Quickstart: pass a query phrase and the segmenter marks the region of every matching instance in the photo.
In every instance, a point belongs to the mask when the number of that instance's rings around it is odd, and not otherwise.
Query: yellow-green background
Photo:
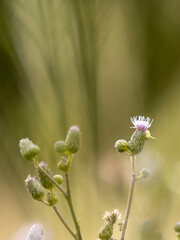
[[[146,143],[142,153],[137,156],[137,172],[143,167],[151,169],[151,176],[148,180],[139,182],[136,187],[131,213],[126,235],[126,239],[142,240],[140,233],[143,219],[150,219],[154,222],[157,231],[162,232],[166,240],[177,239],[173,230],[174,223],[180,219],[180,161],[179,157],[180,143],[180,19],[179,11],[180,4],[179,0],[168,0],[164,1],[156,0],[147,1],[137,0],[31,0],[27,1],[19,0],[0,0],[0,185],[1,189],[0,200],[0,234],[2,239],[19,240],[26,238],[18,232],[23,232],[22,228],[36,222],[43,224],[49,239],[71,239],[51,209],[33,200],[26,190],[24,182],[29,173],[36,174],[30,162],[23,160],[19,153],[18,143],[21,138],[28,137],[40,146],[41,151],[39,155],[39,159],[47,162],[55,175],[59,156],[54,151],[53,146],[54,142],[64,138],[69,127],[76,124],[81,128],[82,136],[81,148],[73,161],[71,170],[72,190],[74,204],[85,240],[96,239],[98,231],[103,223],[102,216],[105,211],[117,208],[124,214],[127,198],[130,176],[130,162],[126,154],[117,153],[114,148],[115,141],[120,138],[129,139],[132,133],[130,117],[136,115],[148,116],[154,119],[151,129],[151,134],[157,138]],[[72,224],[68,209],[60,194],[59,206],[68,221]],[[120,235],[116,225],[114,237],[118,239]]]

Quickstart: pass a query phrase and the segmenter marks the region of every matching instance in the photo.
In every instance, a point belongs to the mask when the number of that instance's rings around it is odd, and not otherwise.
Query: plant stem
[[[67,195],[66,200],[67,198],[68,205],[70,209],[72,216],[74,222],[78,237],[78,240],[82,240],[81,231],[80,232],[80,227],[77,220],[73,206],[71,196],[70,186],[69,179],[69,173],[65,173],[66,182],[67,188]]]
[[[53,208],[59,218],[69,232],[71,234],[75,240],[77,240],[77,236],[69,226],[64,219],[62,215],[56,206],[54,204]]]
[[[35,166],[39,168],[40,170],[41,168],[41,172],[42,170],[45,175],[46,173],[46,175],[56,186],[64,195],[66,199],[67,195],[67,194],[64,190],[51,176],[40,166],[39,165],[36,159],[34,159],[34,162]]]
[[[124,240],[127,224],[129,216],[131,206],[133,195],[136,179],[135,166],[135,156],[133,155],[132,154],[131,159],[132,172],[131,175],[131,180],[128,199],[126,210],[124,221],[122,229],[122,232],[120,240]]]

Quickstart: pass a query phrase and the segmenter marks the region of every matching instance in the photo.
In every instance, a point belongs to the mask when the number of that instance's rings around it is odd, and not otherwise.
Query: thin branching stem
[[[69,177],[69,173],[65,173],[66,182],[67,188],[67,195],[66,200],[67,198],[68,205],[70,209],[72,217],[74,222],[78,237],[78,240],[82,240],[82,238],[79,224],[76,217],[74,209],[72,202],[70,187]]]
[[[53,208],[59,218],[69,232],[71,234],[75,240],[78,240],[76,233],[74,233],[74,232],[67,223],[64,219],[62,215],[56,206],[54,204]]]
[[[124,221],[122,229],[121,237],[120,240],[124,240],[125,236],[126,229],[127,225],[130,212],[131,205],[134,191],[135,184],[136,180],[135,165],[135,157],[133,154],[131,157],[132,172],[131,175],[131,180],[129,192],[127,205],[126,210]]]

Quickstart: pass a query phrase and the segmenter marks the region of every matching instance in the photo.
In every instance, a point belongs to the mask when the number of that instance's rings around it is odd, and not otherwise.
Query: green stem
[[[46,205],[49,206],[50,206],[49,203],[42,199],[41,202]]]
[[[77,220],[73,206],[71,196],[70,186],[69,179],[69,173],[65,173],[66,182],[67,188],[67,195],[66,200],[67,198],[68,205],[70,209],[72,217],[74,222],[78,237],[78,240],[82,240],[81,231],[80,232],[80,227]]]
[[[69,232],[73,237],[75,240],[79,240],[77,238],[77,236],[69,226],[65,220],[64,219],[62,215],[56,206],[54,204],[53,208],[59,218]]]
[[[124,221],[122,229],[122,232],[120,240],[124,240],[126,229],[128,221],[131,205],[134,191],[134,189],[136,180],[135,165],[135,157],[133,154],[131,157],[131,165],[132,167],[131,180],[129,193],[128,200],[126,210]]]
[[[35,166],[39,168],[40,170],[41,168],[41,172],[42,170],[45,175],[46,173],[46,175],[56,186],[64,195],[66,199],[67,195],[67,194],[64,190],[54,179],[55,178],[53,178],[40,166],[39,165],[36,159],[34,159],[34,162]]]

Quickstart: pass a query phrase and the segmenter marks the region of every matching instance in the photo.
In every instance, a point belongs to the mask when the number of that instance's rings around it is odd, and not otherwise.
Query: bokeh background
[[[82,133],[82,142],[80,150],[73,160],[71,169],[72,191],[74,204],[81,226],[83,236],[87,240],[96,239],[99,230],[103,223],[102,216],[105,211],[117,208],[124,214],[126,205],[130,178],[130,162],[128,156],[116,152],[114,148],[115,141],[120,138],[129,139],[132,133],[130,117],[137,115],[149,116],[154,119],[151,129],[151,134],[158,139],[148,141],[145,146],[143,152],[138,155],[137,166],[137,171],[144,167],[151,169],[151,176],[148,180],[139,182],[136,186],[131,213],[126,235],[126,240],[164,239],[158,235],[161,231],[165,240],[176,239],[173,229],[174,223],[180,219],[180,161],[179,157],[180,139],[180,19],[179,11],[180,5],[179,0],[153,0],[149,1],[111,0],[32,0],[28,1],[18,0],[0,0],[0,184],[1,188],[0,207],[1,216],[0,221],[1,239],[24,240],[29,227],[33,223],[40,223],[44,226],[47,240],[63,239],[70,240],[70,236],[59,221],[53,210],[33,200],[27,192],[24,182],[29,173],[36,174],[30,162],[23,160],[19,152],[18,144],[20,139],[27,137],[40,146],[41,151],[39,155],[40,160],[46,161],[54,174],[57,173],[56,167],[59,157],[55,152],[53,146],[56,141],[65,138],[68,128],[72,125],[79,125]],[[72,225],[71,216],[62,197],[59,193],[59,207],[66,218]],[[119,232],[116,225],[114,237],[119,238]]]

